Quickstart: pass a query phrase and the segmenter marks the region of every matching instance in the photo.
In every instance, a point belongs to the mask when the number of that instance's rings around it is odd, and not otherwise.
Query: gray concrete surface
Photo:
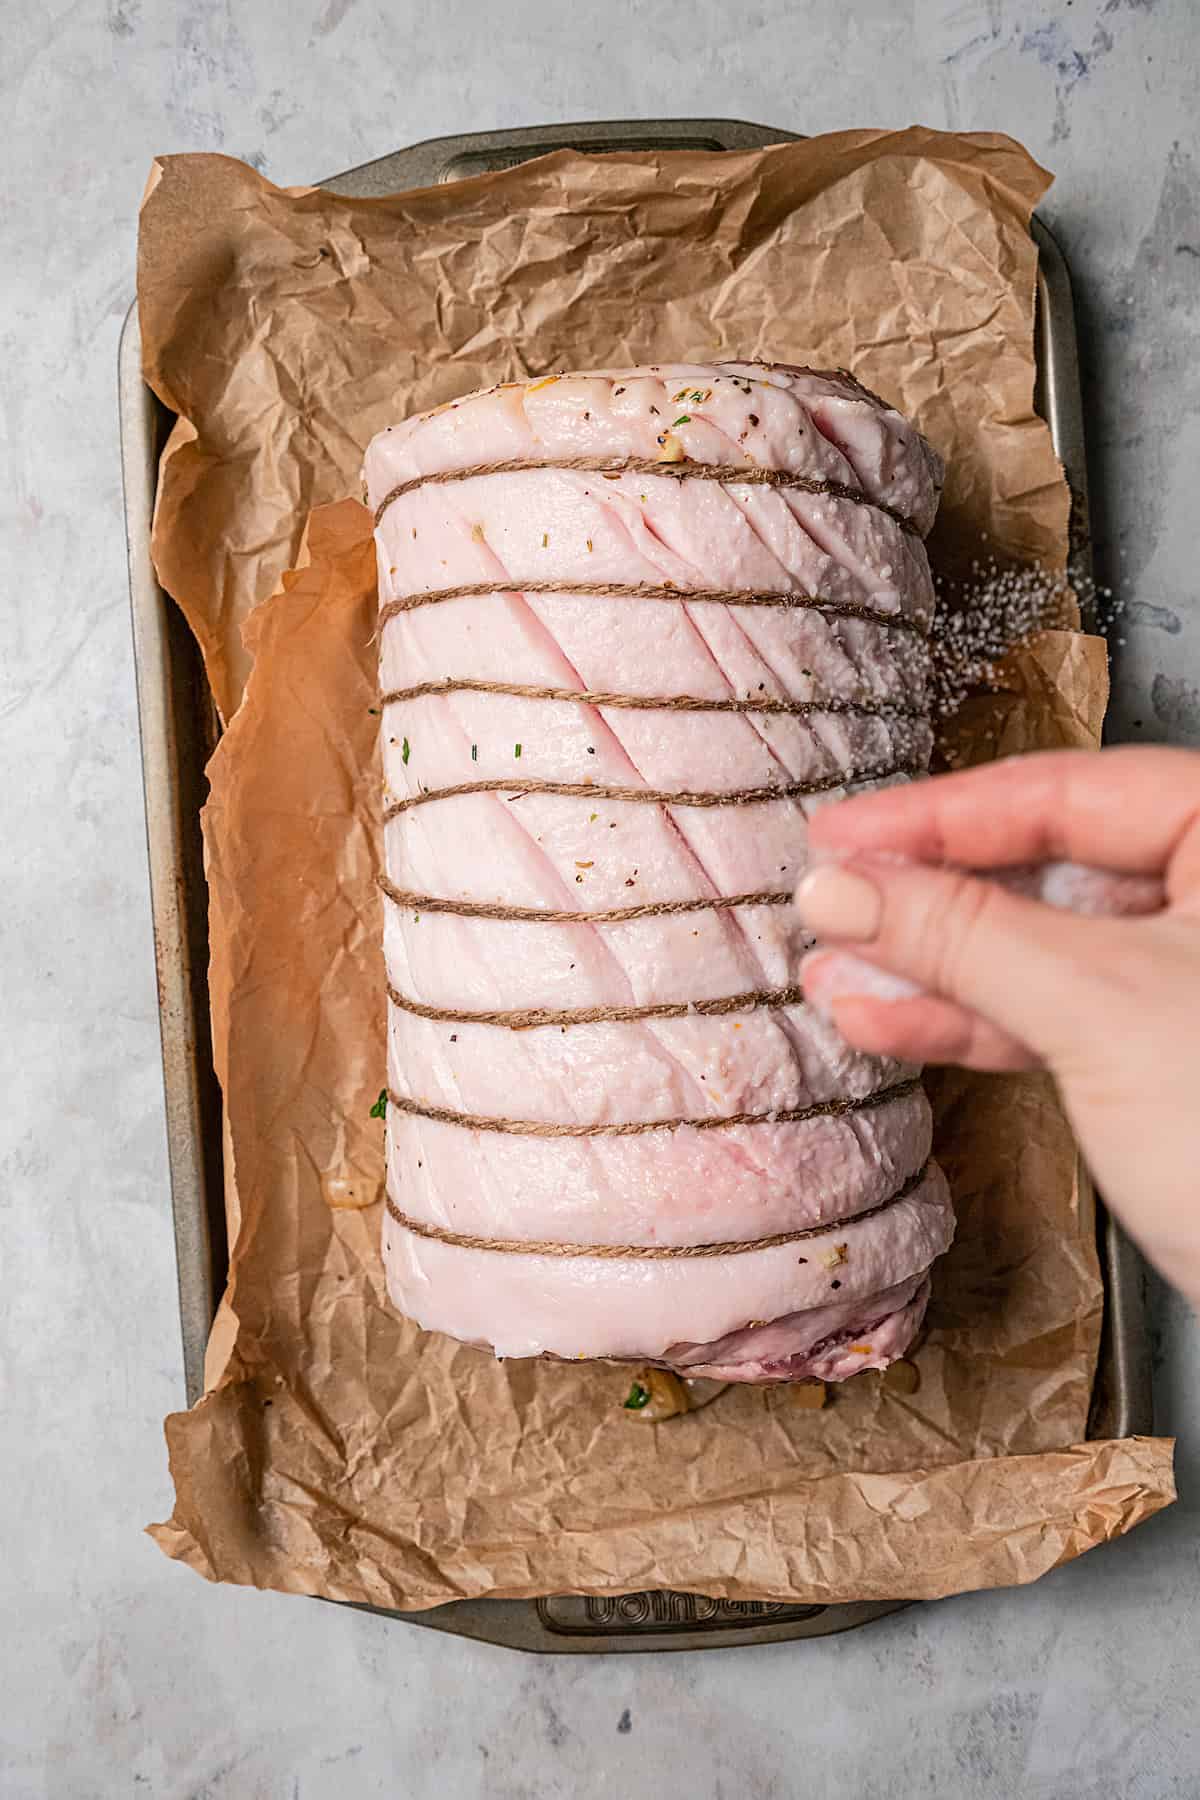
[[[139,1529],[169,1506],[159,1419],[182,1402],[114,410],[115,343],[132,288],[136,204],[153,152],[213,148],[252,160],[279,182],[304,182],[434,133],[582,117],[727,114],[813,131],[855,124],[1003,127],[1022,137],[1060,176],[1045,210],[1073,265],[1081,306],[1102,563],[1126,602],[1114,723],[1120,736],[1200,742],[1200,613],[1194,591],[1195,482],[1200,462],[1200,233],[1195,98],[1200,76],[1200,21],[1193,0],[890,0],[832,5],[815,0],[668,0],[587,8],[536,0],[289,0],[51,0],[43,9],[1,0],[4,203],[0,213],[0,382],[5,625],[0,671],[0,956],[3,968],[0,1136],[0,1795],[340,1799],[346,1796],[752,1796],[1161,1797],[1200,1794],[1197,1328],[1164,1292],[1155,1295],[1160,1425],[1180,1431],[1182,1504],[1132,1537],[1023,1592],[971,1597],[911,1611],[869,1631],[815,1646],[585,1663],[519,1658],[299,1600],[211,1588],[160,1557]]]

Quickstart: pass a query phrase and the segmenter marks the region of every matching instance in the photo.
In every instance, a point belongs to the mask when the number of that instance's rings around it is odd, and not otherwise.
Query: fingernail
[[[917,998],[925,992],[914,983],[880,968],[851,953],[818,950],[803,959],[800,969],[806,1000],[820,1016],[830,1019],[832,1006],[840,999],[873,999],[888,1002]]]
[[[876,885],[866,877],[843,866],[829,865],[809,870],[799,885],[796,895],[796,905],[805,926],[817,937],[866,942],[877,934],[882,918],[882,898]]]

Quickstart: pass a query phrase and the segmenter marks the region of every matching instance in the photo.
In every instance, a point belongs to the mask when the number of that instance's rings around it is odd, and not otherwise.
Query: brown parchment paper
[[[1149,1516],[1174,1496],[1167,1441],[1084,1442],[1102,1306],[1090,1195],[1054,1094],[1039,1077],[932,1076],[940,1154],[957,1196],[959,1237],[938,1269],[918,1394],[899,1397],[867,1377],[841,1388],[826,1412],[801,1410],[787,1389],[731,1389],[701,1413],[651,1426],[621,1414],[626,1370],[494,1359],[413,1327],[386,1306],[378,1246],[383,1131],[368,1115],[385,1069],[374,650],[375,592],[369,517],[352,498],[307,507],[354,488],[360,444],[386,419],[490,380],[542,369],[723,353],[842,363],[915,416],[950,463],[947,506],[932,551],[943,572],[988,548],[1060,569],[1066,555],[1066,488],[1032,406],[1034,253],[1026,222],[1046,178],[1009,140],[918,132],[845,134],[749,155],[557,156],[507,174],[370,204],[278,189],[226,158],[177,158],[156,166],[143,215],[142,319],[149,376],[188,417],[168,446],[156,522],[157,565],[191,617],[227,712],[250,681],[214,760],[205,826],[211,888],[213,1036],[236,1164],[237,1240],[207,1368],[212,1392],[167,1427],[178,1502],[159,1544],[209,1577],[415,1609],[466,1596],[681,1588],[722,1598],[914,1598],[1027,1580]],[[957,760],[1097,739],[1107,687],[1102,643],[1061,630],[1008,659],[1000,694],[973,699],[955,722]]]
[[[140,218],[138,294],[146,380],[179,418],[165,452],[152,541],[157,570],[197,633],[222,715],[233,713],[250,664],[240,625],[294,562],[308,509],[358,492],[361,455],[370,436],[398,418],[494,381],[551,371],[692,357],[762,357],[846,367],[914,418],[947,459],[948,482],[932,550],[947,576],[988,547],[1056,566],[1064,558],[1067,494],[1044,426],[1033,416],[1031,312],[1037,256],[1026,223],[1049,178],[1013,140],[989,134],[958,136],[915,128],[901,132],[851,131],[749,153],[555,154],[495,175],[370,201],[346,201],[315,189],[280,190],[241,162],[203,154],[156,161]]]

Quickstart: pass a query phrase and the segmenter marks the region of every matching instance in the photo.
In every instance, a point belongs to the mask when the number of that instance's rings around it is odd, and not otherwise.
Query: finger
[[[1080,1032],[1084,1013],[1097,1030],[1103,1025],[1106,974],[1119,970],[1131,934],[1147,928],[1143,923],[1079,918],[1016,895],[1001,885],[956,871],[918,865],[856,861],[850,864],[828,864],[812,869],[799,886],[796,903],[805,928],[829,945],[862,949],[869,961],[980,1017],[1046,1060]]]
[[[938,998],[856,956],[833,950],[816,950],[804,958],[799,971],[807,1002],[823,1016],[829,1018],[847,1041],[864,1052],[920,1063],[951,1063],[972,1069],[1006,1073],[1040,1067],[1040,1059],[1024,1044],[969,1010]]]
[[[1143,916],[1163,911],[1168,901],[1161,875],[1115,872],[1068,861],[1021,865],[993,872],[988,878],[1002,882],[1013,892],[1083,916]]]
[[[832,1020],[845,1040],[864,1052],[927,1065],[954,1065],[976,1071],[1015,1072],[1042,1068],[1042,1059],[1017,1040],[966,1009],[934,997],[891,1003],[842,997],[834,1001]]]
[[[1152,873],[1166,869],[1189,834],[1195,836],[1194,873],[1200,873],[1200,754],[1190,751],[1139,747],[1100,752],[1070,751],[1015,757],[971,770],[872,792],[818,809],[810,820],[810,842],[815,851],[892,854],[922,861],[986,867],[1060,859],[1116,870]]]

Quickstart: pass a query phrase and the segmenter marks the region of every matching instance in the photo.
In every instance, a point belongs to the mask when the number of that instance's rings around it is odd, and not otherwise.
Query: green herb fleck
[[[381,1090],[377,1100],[370,1110],[370,1117],[382,1119],[386,1118],[387,1100],[387,1088]]]
[[[370,715],[374,716],[378,716],[379,709],[370,706],[367,710]]]
[[[632,1385],[628,1396],[623,1405],[625,1410],[639,1411],[645,1408],[651,1397],[649,1388],[637,1380]]]
[[[473,762],[478,762],[478,748],[477,744],[472,744],[471,749],[471,758]]]
[[[691,422],[691,416],[685,413],[682,414],[673,422],[672,429],[681,425],[686,424]]]
[[[402,740],[401,753],[401,760],[404,765],[408,764],[410,757],[410,745],[406,735]]]
[[[518,741],[514,746],[514,757],[518,759],[522,756],[522,744]]]

